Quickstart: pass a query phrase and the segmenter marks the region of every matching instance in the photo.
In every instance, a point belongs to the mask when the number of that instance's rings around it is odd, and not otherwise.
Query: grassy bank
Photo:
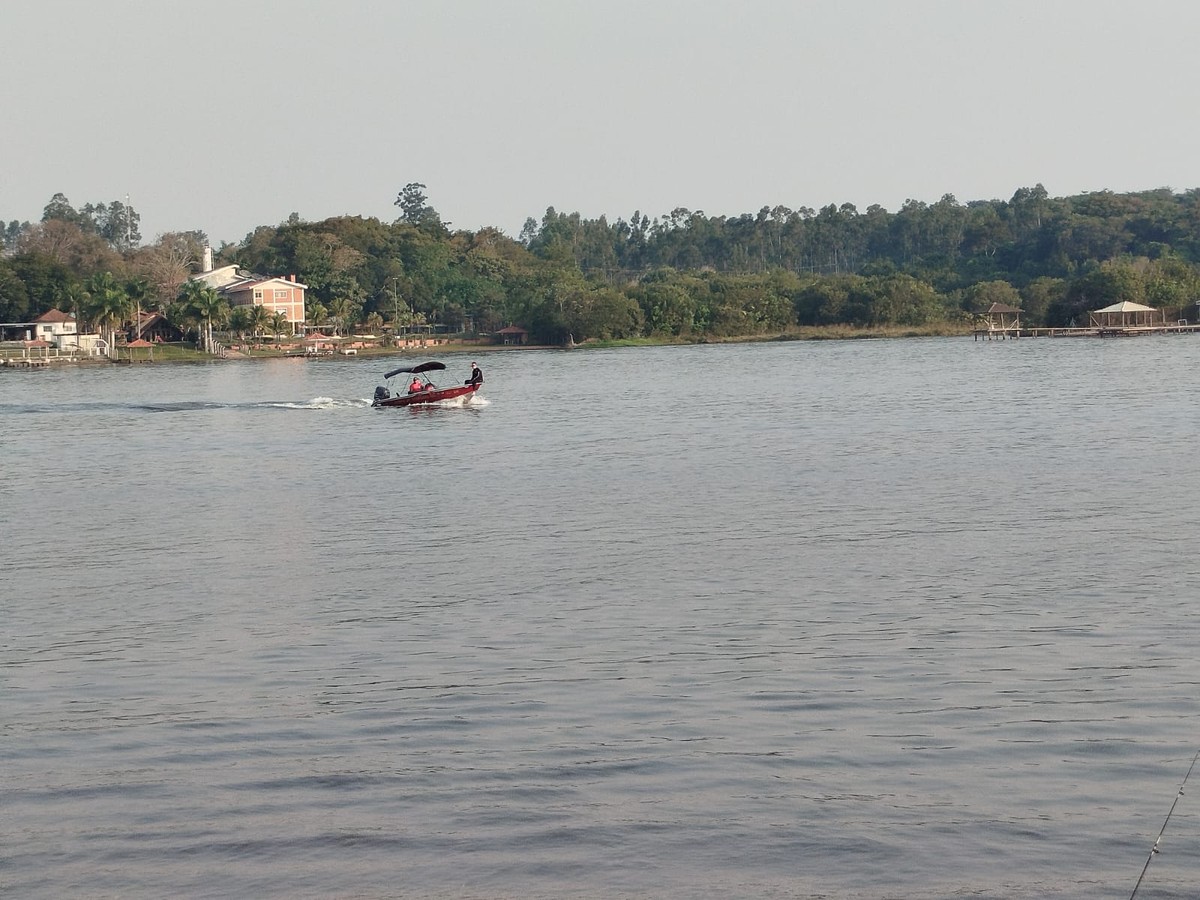
[[[642,338],[602,341],[590,341],[576,346],[602,348],[617,347],[737,343],[818,340],[849,340],[970,335],[970,326],[940,323],[935,325],[919,326],[900,326],[858,327],[843,325],[796,327],[777,333],[729,336],[700,335],[688,337]]]
[[[731,336],[697,335],[680,337],[660,336],[612,340],[589,340],[572,346],[576,349],[600,349],[611,348],[818,340],[850,340],[969,335],[970,326],[944,324],[913,327],[894,326],[866,328],[848,326],[796,327],[781,332]],[[389,346],[355,348],[354,357],[391,357],[399,355],[414,358],[435,358],[441,355],[555,349],[567,349],[561,345],[499,345],[452,341],[435,346],[398,348]],[[154,345],[151,358],[149,348],[134,348],[131,353],[135,362],[214,362],[216,358],[191,344],[164,343]],[[346,358],[339,354],[317,356],[278,348],[268,344],[232,346],[227,359],[317,359]],[[121,345],[119,349],[121,362],[129,361],[131,350]],[[79,361],[106,362],[102,358]]]

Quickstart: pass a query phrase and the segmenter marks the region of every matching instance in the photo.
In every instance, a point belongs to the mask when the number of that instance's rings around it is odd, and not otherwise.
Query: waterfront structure
[[[183,332],[160,313],[154,312],[141,312],[139,316],[139,320],[137,324],[129,329],[129,338],[131,342],[140,339],[156,343],[167,343],[183,341]]]
[[[496,332],[498,342],[507,345],[513,344],[518,345],[523,345],[527,342],[528,334],[527,330],[519,327],[510,325],[503,328]]]
[[[1122,301],[1092,312],[1089,315],[1092,327],[1100,328],[1163,327],[1166,323],[1163,310],[1129,301]]]
[[[1020,317],[1022,310],[1000,302],[994,302],[982,316],[984,327],[975,330],[977,340],[980,333],[986,332],[988,339],[1006,339],[1010,337],[1019,337],[1021,328]]]
[[[308,285],[298,282],[295,275],[281,277],[256,274],[231,264],[214,269],[211,248],[205,248],[202,270],[190,280],[202,282],[224,296],[232,306],[263,306],[271,313],[282,313],[296,332],[305,321],[305,293]]]
[[[77,332],[77,323],[74,316],[54,308],[46,312],[29,322],[0,323],[0,340],[15,341],[44,341],[50,344],[62,344],[61,338],[70,337],[73,343]]]

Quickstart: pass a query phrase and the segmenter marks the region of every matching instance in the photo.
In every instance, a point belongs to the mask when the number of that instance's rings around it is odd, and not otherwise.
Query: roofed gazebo
[[[130,342],[125,345],[129,354],[128,358],[130,362],[139,361],[153,362],[154,344],[142,338],[139,338]],[[144,350],[148,351],[148,355],[142,355],[136,358],[133,352],[135,349],[140,351]]]
[[[985,339],[990,340],[996,340],[1020,337],[1021,333],[1020,317],[1022,310],[1000,302],[993,302],[985,313],[976,314],[973,330],[975,340]]]
[[[1119,328],[1152,327],[1165,325],[1165,315],[1162,310],[1129,301],[1123,301],[1089,313],[1092,328]]]
[[[22,342],[22,356],[26,359],[34,359],[36,354],[32,351],[41,351],[41,359],[49,359],[49,350],[52,345],[47,341],[38,339],[28,340]]]
[[[1020,328],[1020,316],[1023,310],[1000,302],[994,302],[985,313],[990,330],[1012,330]]]

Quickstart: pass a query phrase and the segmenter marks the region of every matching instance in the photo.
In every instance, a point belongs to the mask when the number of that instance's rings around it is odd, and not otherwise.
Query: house
[[[190,280],[202,282],[226,298],[232,306],[264,306],[270,314],[282,313],[295,330],[305,322],[305,293],[308,285],[298,282],[294,274],[286,278],[269,276],[252,273],[235,265],[229,265],[213,268],[211,248],[206,248],[202,271]]]
[[[54,308],[44,313],[33,321],[33,330],[32,339],[45,341],[53,344],[60,343],[59,338],[69,336],[74,337],[77,333],[77,324],[74,316]]]
[[[51,309],[32,321],[22,322],[0,323],[0,341],[42,341],[62,347],[67,344],[73,345],[77,338],[77,324],[74,316],[56,309]]]
[[[217,268],[211,268],[211,257],[206,255],[209,267],[191,278],[195,281],[200,281],[219,291],[226,286],[245,280],[247,276],[237,265],[228,265]]]
[[[304,294],[307,286],[296,281],[296,276],[292,275],[287,278],[252,276],[246,280],[227,285],[218,289],[234,306],[243,305],[263,306],[271,313],[282,313],[288,322],[295,326],[304,324],[305,318],[305,307]]]
[[[142,312],[140,316],[138,327],[129,329],[129,338],[131,342],[139,339],[154,343],[169,343],[183,341],[183,332],[158,312]]]

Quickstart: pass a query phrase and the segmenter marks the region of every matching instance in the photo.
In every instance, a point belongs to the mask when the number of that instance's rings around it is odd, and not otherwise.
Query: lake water
[[[1200,416],[1200,340],[1169,336],[1107,341],[938,339],[479,353],[486,380],[479,403],[459,409],[372,410],[367,399],[394,359],[268,361],[0,372],[0,689],[0,893],[14,897],[477,897],[1128,898],[1200,744],[1197,427]],[[1200,771],[1178,803],[1137,897],[1182,898],[1200,894]],[[444,381],[467,377],[470,357],[456,356]]]

